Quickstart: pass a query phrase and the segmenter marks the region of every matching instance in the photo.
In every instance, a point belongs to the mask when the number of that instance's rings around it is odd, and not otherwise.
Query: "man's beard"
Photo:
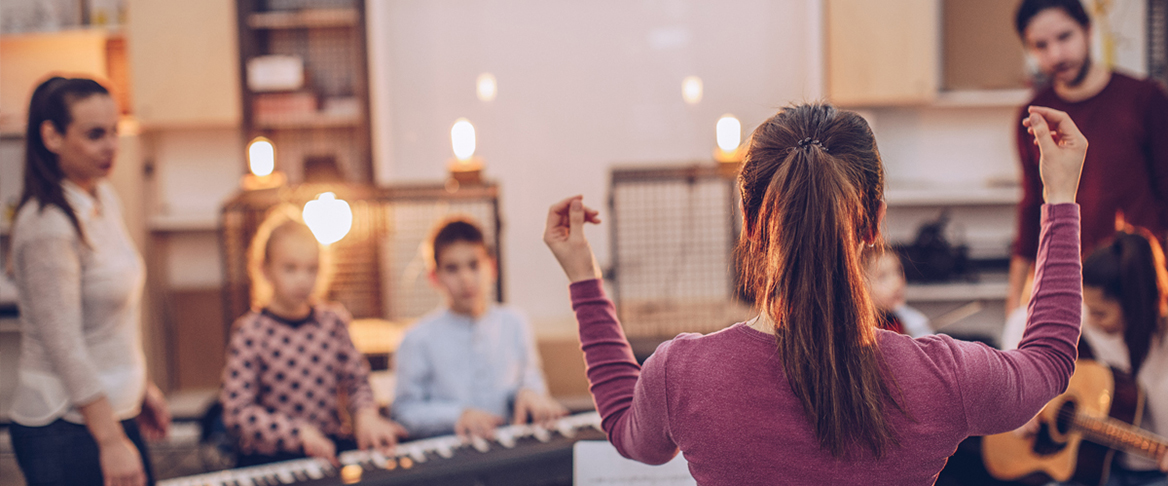
[[[1066,86],[1072,88],[1078,87],[1083,82],[1084,82],[1089,72],[1092,65],[1092,61],[1090,56],[1086,56],[1084,59],[1078,72],[1072,80],[1066,83]]]

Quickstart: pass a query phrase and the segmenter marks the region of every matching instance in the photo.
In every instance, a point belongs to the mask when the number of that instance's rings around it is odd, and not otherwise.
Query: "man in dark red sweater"
[[[1046,106],[1067,112],[1090,142],[1077,199],[1082,211],[1082,250],[1088,252],[1114,234],[1117,215],[1128,223],[1151,230],[1163,242],[1168,234],[1168,98],[1161,87],[1153,81],[1135,79],[1092,60],[1090,55],[1091,23],[1079,0],[1023,0],[1016,15],[1016,28],[1029,54],[1051,83],[1038,92],[1028,105]],[[1032,272],[1037,246],[1043,187],[1039,175],[1039,151],[1020,121],[1028,115],[1023,106],[1016,123],[1024,196],[1018,208],[1018,228],[1010,270],[1010,282],[1006,305],[1007,315],[1024,302],[1023,291]]]

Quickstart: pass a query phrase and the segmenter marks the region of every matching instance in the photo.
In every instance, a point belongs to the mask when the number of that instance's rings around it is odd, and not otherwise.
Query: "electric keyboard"
[[[308,458],[234,469],[160,481],[156,486],[275,486],[279,485],[320,486],[356,484],[372,486],[388,486],[412,484],[471,485],[570,485],[572,481],[572,446],[578,440],[605,440],[600,427],[600,418],[596,411],[560,418],[549,428],[533,425],[513,425],[497,428],[494,441],[477,438],[467,441],[452,435],[399,443],[390,457],[375,451],[346,451],[338,455],[339,469],[322,459]]]

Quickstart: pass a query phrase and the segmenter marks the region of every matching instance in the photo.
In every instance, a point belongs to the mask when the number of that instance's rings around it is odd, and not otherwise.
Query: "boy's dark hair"
[[[1024,32],[1033,18],[1041,12],[1050,8],[1060,8],[1085,29],[1090,27],[1091,21],[1080,0],[1023,0],[1017,10],[1015,18],[1015,25],[1018,36],[1025,41]]]
[[[441,251],[454,243],[463,242],[482,246],[491,256],[491,248],[486,243],[483,232],[477,224],[465,218],[450,219],[440,226],[434,234],[431,244],[433,264],[437,267]]]

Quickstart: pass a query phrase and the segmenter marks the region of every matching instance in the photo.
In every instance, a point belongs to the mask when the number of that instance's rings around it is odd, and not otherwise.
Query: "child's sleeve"
[[[347,395],[349,413],[353,416],[362,409],[376,406],[369,380],[370,368],[366,359],[362,353],[356,349],[348,332],[348,324],[351,320],[347,312],[338,312],[334,330],[338,349],[337,360],[341,365],[337,370],[338,382]]]
[[[521,344],[524,356],[522,356],[524,368],[522,379],[519,389],[529,389],[538,393],[546,395],[548,391],[546,381],[542,369],[542,362],[535,339],[528,322],[521,314],[515,313],[519,325]]]
[[[302,446],[300,439],[300,424],[290,416],[264,407],[258,402],[259,389],[264,386],[259,379],[259,370],[264,363],[259,352],[262,335],[262,323],[255,320],[240,319],[227,350],[227,361],[223,373],[223,385],[220,392],[224,422],[229,431],[238,438],[241,449],[246,452],[273,454],[280,451],[299,452]]]
[[[431,394],[430,385],[432,381],[433,369],[425,350],[423,337],[416,332],[411,332],[406,335],[395,354],[396,383],[394,400],[391,411],[392,416],[414,436],[425,436],[451,432],[465,408],[463,404],[453,400],[435,398]]]

